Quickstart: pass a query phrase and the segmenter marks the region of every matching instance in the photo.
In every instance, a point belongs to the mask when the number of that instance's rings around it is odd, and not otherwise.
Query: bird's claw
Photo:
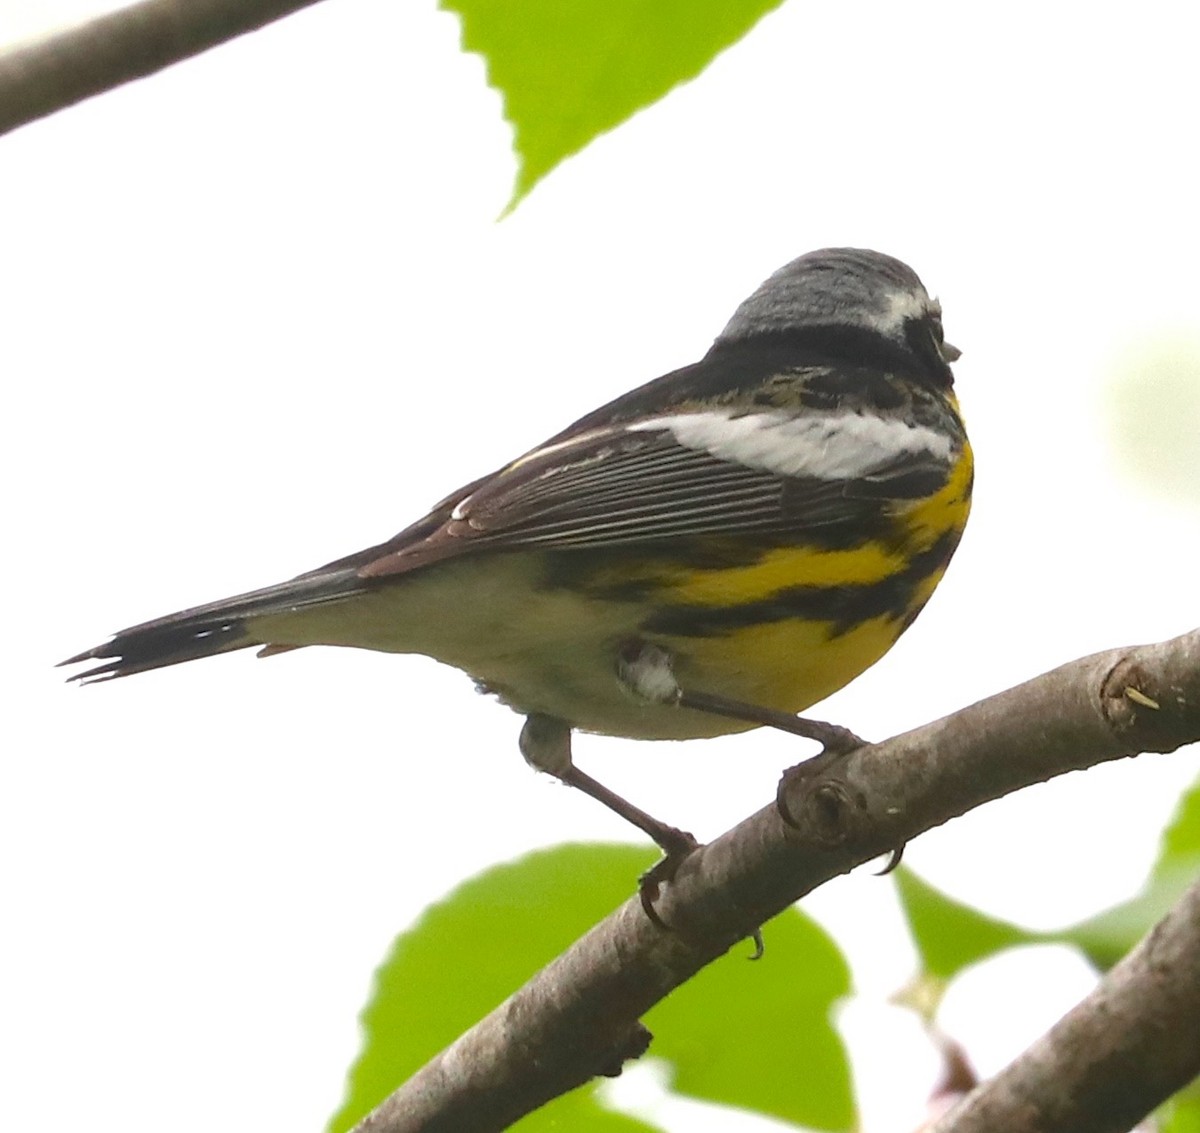
[[[670,932],[669,926],[659,917],[653,903],[658,899],[662,886],[673,879],[682,863],[701,846],[692,834],[672,828],[671,837],[659,843],[665,852],[663,857],[639,878],[639,896],[644,911],[649,919],[660,928]]]

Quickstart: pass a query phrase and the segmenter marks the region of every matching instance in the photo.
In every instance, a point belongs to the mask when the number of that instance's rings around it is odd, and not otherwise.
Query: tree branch
[[[1200,1073],[1200,1041],[1196,1040],[1200,1010],[1200,878],[1170,911],[1105,977],[1096,990],[996,1077],[976,1088],[933,1127],[933,1133],[1123,1133]]]
[[[787,779],[781,795],[797,826],[789,826],[772,803],[687,859],[656,902],[655,911],[669,932],[650,921],[636,897],[625,903],[410,1079],[359,1125],[358,1133],[485,1133],[504,1129],[519,1117],[596,1075],[617,1073],[622,1060],[642,1053],[649,1037],[638,1021],[645,1010],[811,889],[982,803],[1058,774],[1144,751],[1170,751],[1200,738],[1200,629],[1162,644],[1108,652],[1081,659],[914,731],[834,760],[820,759]]]
[[[145,76],[313,4],[317,0],[144,0],[78,25],[5,51],[0,57],[0,134],[132,80]]]

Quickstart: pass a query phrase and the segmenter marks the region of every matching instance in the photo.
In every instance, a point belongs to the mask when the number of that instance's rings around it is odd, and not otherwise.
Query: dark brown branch
[[[1104,979],[1096,990],[1000,1074],[978,1087],[933,1127],[936,1133],[1125,1133],[1144,1116],[1200,1073],[1200,878],[1169,913]]]
[[[869,746],[790,779],[784,793],[788,811],[799,820],[799,829],[786,825],[771,804],[686,860],[655,906],[670,932],[651,923],[636,897],[623,905],[420,1071],[359,1125],[360,1133],[484,1133],[503,1129],[529,1111],[642,1051],[647,1039],[638,1021],[645,1010],[811,889],[979,804],[1062,773],[1144,751],[1169,751],[1200,738],[1200,629],[1166,643],[1100,654],[1079,660],[912,732]]]
[[[0,134],[137,78],[143,77],[312,4],[317,0],[143,0],[130,6],[0,53]]]

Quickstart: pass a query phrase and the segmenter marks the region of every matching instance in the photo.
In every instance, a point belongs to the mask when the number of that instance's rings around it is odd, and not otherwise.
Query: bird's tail
[[[107,642],[65,660],[60,665],[72,665],[95,659],[106,661],[69,679],[88,682],[112,679],[248,647],[272,644],[253,636],[253,620],[268,615],[287,614],[345,599],[368,588],[356,569],[318,571],[287,582],[172,614],[120,631]]]

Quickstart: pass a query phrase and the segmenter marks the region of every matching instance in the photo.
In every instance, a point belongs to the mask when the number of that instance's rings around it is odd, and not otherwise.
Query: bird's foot
[[[660,918],[655,908],[655,903],[659,898],[662,886],[673,880],[679,868],[686,859],[701,846],[692,834],[672,827],[663,826],[655,835],[655,840],[664,851],[664,857],[642,875],[639,880],[639,895],[643,909],[649,919],[660,928],[670,931],[670,927]]]

